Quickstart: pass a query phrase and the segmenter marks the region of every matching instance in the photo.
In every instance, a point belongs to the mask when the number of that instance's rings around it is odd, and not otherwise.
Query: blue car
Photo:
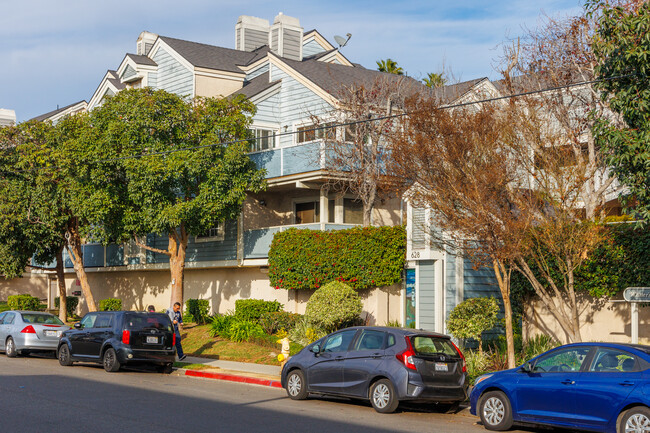
[[[471,413],[479,416],[486,429],[500,431],[509,429],[515,422],[541,424],[592,431],[617,433],[650,432],[650,346],[607,343],[577,343],[558,347],[534,358],[518,368],[483,375],[478,378],[470,395]]]

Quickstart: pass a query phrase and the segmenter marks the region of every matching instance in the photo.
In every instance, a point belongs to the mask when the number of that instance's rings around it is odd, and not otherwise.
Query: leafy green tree
[[[397,62],[389,58],[385,60],[380,60],[376,62],[380,72],[385,72],[397,75],[404,75],[404,72],[402,68],[398,66]]]
[[[604,116],[597,123],[594,131],[599,143],[608,155],[608,161],[617,177],[628,189],[623,201],[631,207],[646,221],[650,219],[650,81],[648,78],[650,53],[650,2],[634,2],[626,7],[614,6],[603,0],[594,0],[586,3],[591,13],[598,16],[598,27],[594,38],[593,47],[598,64],[595,71],[598,78],[608,79],[597,84],[605,99],[609,100],[611,108],[623,118],[625,125],[621,127]]]
[[[447,79],[445,78],[443,73],[428,73],[426,77],[422,80],[425,85],[431,88],[443,87],[447,83]]]
[[[218,144],[249,138],[248,128],[255,110],[254,105],[243,97],[225,99],[203,98],[188,102],[176,95],[164,91],[147,88],[126,90],[106,100],[102,106],[92,112],[92,122],[97,131],[99,145],[104,149],[105,159],[119,161],[119,166],[115,168],[123,182],[115,184],[117,189],[113,194],[121,199],[119,228],[123,241],[132,236],[141,248],[168,256],[172,283],[171,303],[178,302],[183,303],[183,285],[186,254],[189,237],[203,234],[220,222],[237,218],[248,191],[259,192],[264,186],[264,172],[257,169],[248,156],[248,142],[244,141],[231,144]],[[149,233],[165,234],[168,238],[168,247],[164,249],[155,248],[141,239]]]
[[[482,353],[482,333],[493,328],[496,325],[499,308],[495,299],[491,297],[485,298],[471,298],[464,301],[457,305],[450,313],[447,323],[447,329],[453,336],[459,339],[475,338],[478,342],[479,353]]]

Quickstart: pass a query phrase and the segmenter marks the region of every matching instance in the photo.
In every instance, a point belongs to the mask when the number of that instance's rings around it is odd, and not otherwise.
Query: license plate
[[[447,363],[437,362],[435,364],[435,371],[442,371],[447,372],[448,370],[448,365]]]
[[[159,341],[157,336],[147,336],[146,339],[146,343],[153,344],[158,344]]]
[[[62,331],[46,330],[45,329],[44,334],[45,336],[50,337],[60,337],[62,333]]]

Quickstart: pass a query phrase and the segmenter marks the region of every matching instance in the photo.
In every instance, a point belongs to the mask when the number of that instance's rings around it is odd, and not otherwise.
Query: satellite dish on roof
[[[337,35],[334,36],[334,38],[339,47],[340,48],[344,47],[348,42],[352,36],[351,33],[346,33],[347,39],[341,36]]]

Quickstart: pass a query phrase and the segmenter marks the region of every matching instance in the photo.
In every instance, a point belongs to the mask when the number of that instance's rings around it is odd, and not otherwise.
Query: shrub
[[[235,301],[235,314],[239,320],[257,322],[263,313],[268,312],[278,312],[283,308],[283,304],[277,301],[268,301],[257,299],[244,299]]]
[[[291,229],[275,234],[269,250],[269,278],[272,286],[278,289],[317,289],[327,282],[336,280],[348,283],[354,290],[392,285],[400,282],[405,262],[406,236],[404,226],[386,226],[384,227],[360,227],[344,230],[323,231],[303,229]]]
[[[466,351],[464,354],[465,356],[468,378],[470,385],[473,385],[476,378],[490,371],[489,367],[491,363],[490,354],[485,352],[473,351]]]
[[[233,324],[236,319],[235,318],[234,313],[230,312],[224,315],[217,314],[212,318],[211,327],[210,325],[209,335],[213,337],[219,336],[223,338],[229,339],[230,335],[229,333],[231,325]]]
[[[259,320],[259,323],[267,334],[274,334],[281,329],[288,331],[295,327],[296,322],[301,318],[301,314],[296,314],[283,311],[278,311],[276,312],[266,312],[262,314]]]
[[[231,341],[236,342],[245,342],[257,337],[260,337],[264,335],[264,331],[258,323],[244,320],[235,320],[231,325],[229,331],[229,337]]]
[[[358,319],[362,309],[362,304],[357,293],[351,287],[344,283],[336,281],[333,281],[326,284],[321,288],[315,291],[308,302],[305,314],[312,323],[327,331],[332,331],[346,326]]]
[[[450,313],[447,323],[447,329],[455,338],[460,339],[474,338],[478,341],[479,352],[482,352],[482,333],[494,327],[497,322],[497,317],[499,310],[499,306],[494,298],[491,297],[487,298],[471,298],[464,301],[457,305]]]
[[[186,314],[190,316],[192,320],[187,320],[197,324],[202,325],[208,323],[209,319],[209,308],[210,310],[209,300],[197,299],[188,299],[186,302]],[[183,320],[185,321],[185,317]]]
[[[13,295],[8,297],[8,302],[9,309],[14,310],[26,310],[37,311],[41,309],[41,305],[39,299],[33,296],[26,294],[21,295]]]
[[[122,310],[122,300],[117,298],[107,298],[109,299],[104,299],[100,301],[99,306],[99,311],[118,311]]]
[[[293,329],[289,331],[289,335],[288,336],[291,341],[303,346],[306,346],[316,341],[326,335],[328,333],[318,326],[314,324],[304,315],[295,325]]]
[[[386,327],[390,327],[401,328],[402,326],[401,322],[398,320],[389,320],[391,321],[387,321],[385,325]]]
[[[539,355],[560,345],[560,344],[551,337],[547,335],[540,334],[524,342],[522,350],[522,362],[527,361]]]
[[[66,296],[66,311],[68,316],[74,316],[77,307],[79,302],[79,298],[75,296]],[[55,308],[59,308],[60,306],[60,297],[56,297],[55,300]]]

